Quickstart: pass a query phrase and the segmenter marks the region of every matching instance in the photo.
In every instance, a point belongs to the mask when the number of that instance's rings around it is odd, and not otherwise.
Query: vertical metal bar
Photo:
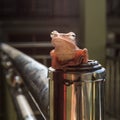
[[[106,79],[107,77],[106,84],[106,89],[105,87],[106,93],[106,103],[105,101],[106,105],[106,111],[108,112],[110,109],[110,81],[111,67],[111,63],[109,59],[107,59],[106,62]]]
[[[115,97],[116,97],[115,104],[115,115],[116,117],[119,116],[119,111],[120,101],[119,103],[120,99],[119,98],[120,94],[119,96],[120,88],[120,83],[119,70],[119,60],[117,58],[116,63],[116,74],[115,72],[116,80],[116,84],[115,88],[116,86]]]
[[[20,110],[22,114],[23,119],[26,120],[37,120],[35,117],[33,112],[31,108],[24,95],[17,95],[16,97]]]

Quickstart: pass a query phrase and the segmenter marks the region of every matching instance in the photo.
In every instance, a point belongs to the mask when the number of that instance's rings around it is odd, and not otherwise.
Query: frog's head
[[[54,47],[58,47],[67,46],[72,48],[76,46],[76,39],[75,41],[76,37],[76,36],[74,32],[64,33],[60,33],[56,31],[51,32],[51,35],[50,35],[52,39],[52,41],[51,41]]]

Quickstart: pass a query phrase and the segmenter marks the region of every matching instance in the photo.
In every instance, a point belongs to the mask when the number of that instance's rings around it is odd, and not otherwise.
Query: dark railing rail
[[[45,66],[39,63],[30,57],[21,52],[14,48],[6,44],[2,44],[4,43],[0,44],[0,50],[2,55],[4,55],[1,57],[7,56],[9,59],[11,63],[11,64],[17,71],[22,78],[23,81],[27,87],[30,92],[30,93],[33,97],[41,111],[42,111],[44,118],[48,120],[49,118],[49,96],[48,79],[47,77],[48,73],[48,68]],[[7,65],[10,66],[10,64]]]

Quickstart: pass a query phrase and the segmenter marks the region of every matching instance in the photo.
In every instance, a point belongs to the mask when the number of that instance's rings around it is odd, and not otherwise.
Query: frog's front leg
[[[52,63],[51,61],[52,67],[56,69],[57,68],[59,68],[58,59],[54,50],[53,49],[50,53],[50,54],[52,58]]]

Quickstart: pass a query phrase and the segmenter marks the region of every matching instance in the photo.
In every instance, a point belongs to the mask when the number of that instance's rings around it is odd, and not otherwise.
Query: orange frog
[[[50,54],[52,58],[52,67],[55,69],[64,69],[65,67],[72,66],[77,66],[83,63],[87,63],[88,61],[88,50],[86,48],[82,49],[80,49],[76,44],[76,38],[75,40],[76,36],[75,33],[71,32],[67,33],[60,33],[56,31],[53,31],[51,34],[52,41],[51,39],[51,41],[52,45],[56,48],[54,49],[50,52]]]

